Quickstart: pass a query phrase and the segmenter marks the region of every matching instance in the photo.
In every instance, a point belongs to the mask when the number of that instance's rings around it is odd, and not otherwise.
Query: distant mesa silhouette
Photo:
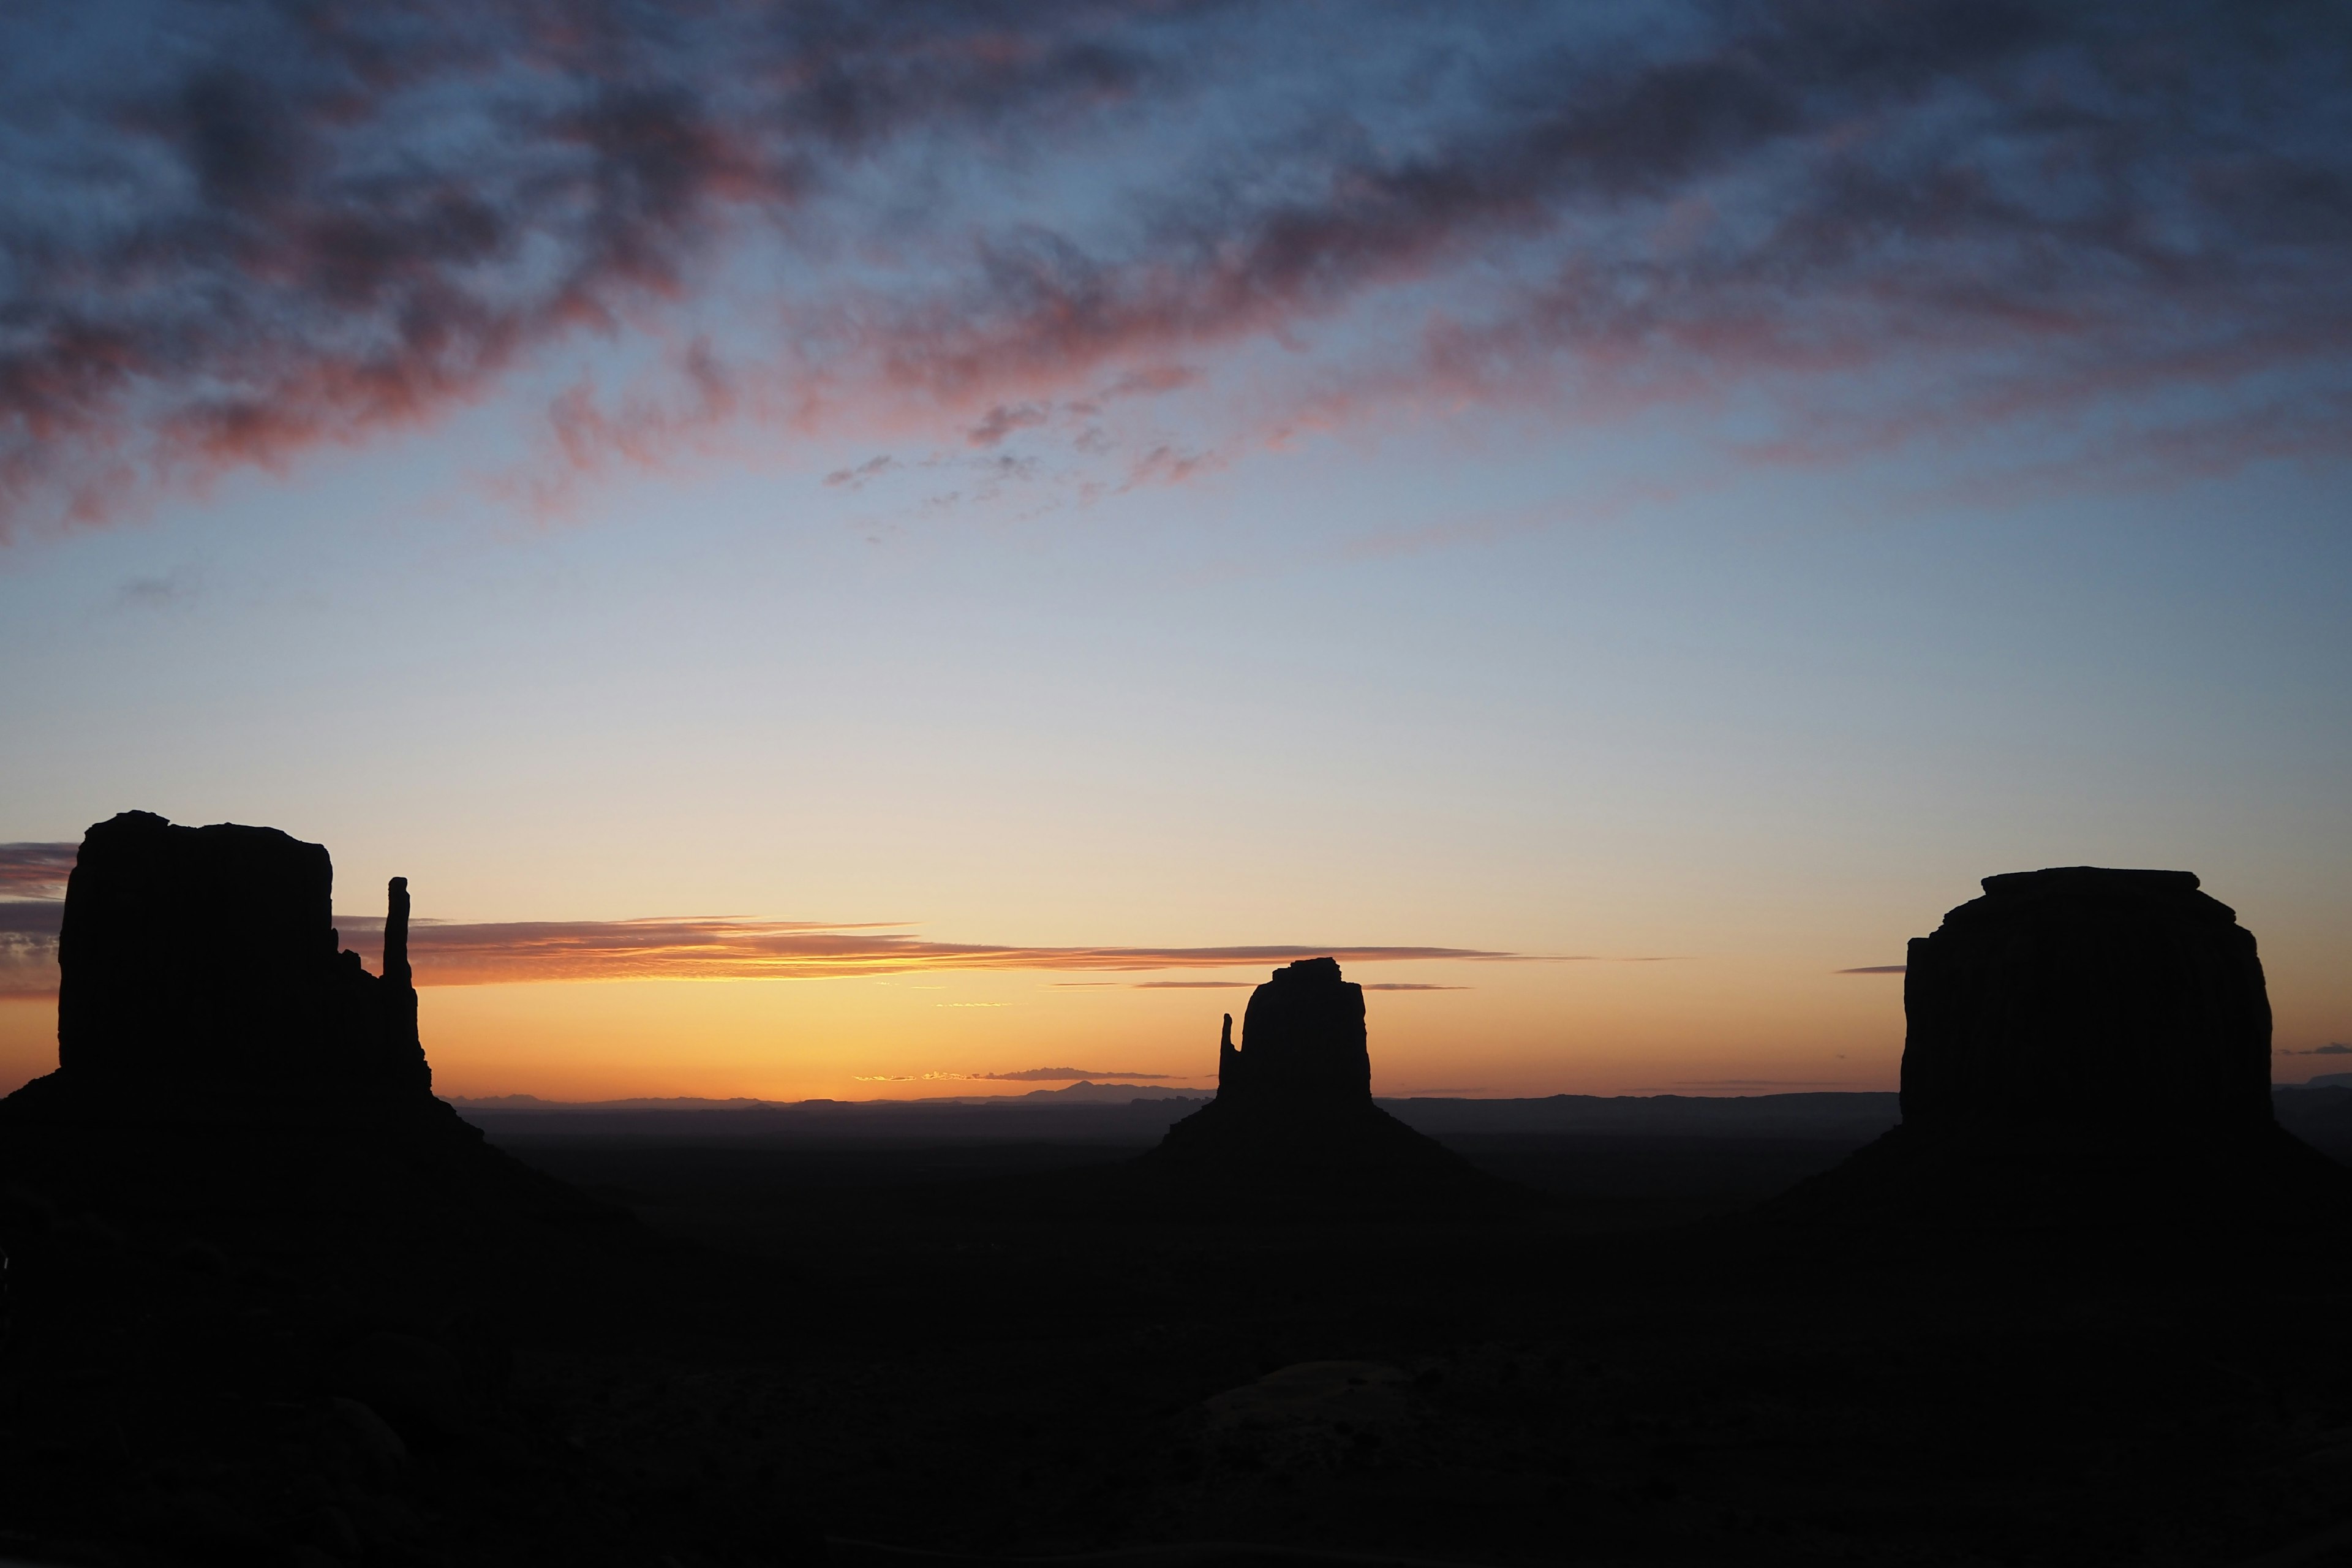
[[[1532,1196],[1483,1172],[1373,1104],[1363,987],[1344,980],[1337,959],[1322,957],[1295,962],[1255,988],[1244,1012],[1243,1038],[1234,1042],[1232,1015],[1223,1016],[1216,1098],[1171,1127],[1160,1145],[1139,1163],[1149,1175],[1181,1184],[1240,1189],[1265,1202],[1296,1198],[1348,1203],[1470,1202],[1508,1206]]]
[[[1908,943],[1900,1124],[1843,1166],[1790,1194],[1791,1209],[1857,1209],[2000,1225],[2227,1215],[2281,1199],[2333,1206],[2352,1192],[2351,1176],[2277,1126],[2269,1081],[2271,1013],[2254,936],[2189,872],[2072,867],[1985,877],[1983,896],[1949,910],[1937,931]]]

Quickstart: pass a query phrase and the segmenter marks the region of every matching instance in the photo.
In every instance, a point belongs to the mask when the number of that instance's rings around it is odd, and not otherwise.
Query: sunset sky
[[[2351,1063],[2352,937],[2352,23],[2342,5],[1060,4],[100,4],[0,12],[0,1090],[54,1067],[56,897],[82,829],[122,809],[271,825],[331,847],[347,940],[368,954],[388,875],[415,889],[425,1042],[444,1094],[867,1096],[1054,1088],[1039,1068],[1210,1082],[1220,1023],[1286,954],[1335,952],[1369,995],[1375,1089],[1477,1095],[1893,1088],[1902,1038],[1901,975],[1883,972],[1990,873],[2078,863],[2191,868],[2261,941],[2285,1081]]]

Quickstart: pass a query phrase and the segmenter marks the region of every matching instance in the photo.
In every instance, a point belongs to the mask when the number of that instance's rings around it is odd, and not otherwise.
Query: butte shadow
[[[1206,1202],[1228,1218],[1300,1210],[1370,1214],[1423,1209],[1507,1212],[1541,1205],[1539,1194],[1485,1173],[1373,1103],[1362,987],[1344,981],[1337,960],[1324,957],[1294,962],[1255,989],[1245,1009],[1242,1042],[1235,1044],[1230,1014],[1223,1021],[1217,1095],[1209,1104],[1172,1126],[1160,1146],[1129,1168],[1141,1192],[1186,1206]]]
[[[1938,1233],[2224,1237],[2251,1231],[2341,1226],[2352,1217],[2352,1174],[2279,1127],[2269,1082],[2271,1014],[2254,937],[2188,872],[2074,867],[1986,877],[1983,896],[1950,910],[1936,932],[1909,942],[1900,1124],[1840,1166],[1766,1207],[1770,1217]]]

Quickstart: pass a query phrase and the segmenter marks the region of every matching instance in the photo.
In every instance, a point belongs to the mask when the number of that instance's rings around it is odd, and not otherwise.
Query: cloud
[[[707,917],[599,921],[463,923],[418,921],[410,927],[410,957],[420,986],[615,979],[830,978],[948,971],[1123,972],[1240,967],[1271,969],[1302,958],[1331,955],[1344,963],[1448,962],[1509,963],[1579,961],[1541,955],[1436,946],[1241,946],[1210,947],[1027,946],[932,941],[885,925],[835,925]],[[381,917],[337,917],[346,940],[381,930]]]
[[[1050,413],[1049,406],[1033,403],[1024,403],[1015,405],[1000,405],[989,410],[985,416],[968,434],[968,444],[976,447],[992,447],[1002,444],[1007,437],[1018,430],[1045,424]]]
[[[1770,1079],[1727,1079],[1701,1080],[1675,1080],[1673,1089],[1829,1089],[1851,1090],[1859,1087],[1851,1080],[1821,1080]]]
[[[2279,1055],[2304,1055],[2325,1056],[2352,1055],[2352,1045],[2341,1042],[2333,1042],[2307,1050],[2280,1049],[2273,1053]]]
[[[1841,974],[1902,974],[1907,973],[1907,964],[1868,966],[1843,969],[1834,972]]]
[[[0,900],[0,1000],[39,1000],[55,997],[58,986],[58,940],[62,922],[63,902],[45,899]],[[68,867],[74,846],[19,845],[0,846],[0,889],[45,888],[47,884],[38,879],[39,856],[14,852],[66,849]]]
[[[1589,962],[1592,960],[1437,946],[1251,945],[1212,947],[1029,946],[932,941],[891,925],[765,921],[724,917],[600,921],[412,922],[408,945],[415,981],[423,986],[637,979],[687,980],[834,978],[957,971],[1122,972],[1242,967],[1270,970],[1303,957],[1332,956],[1345,963],[1454,962],[1494,963]],[[65,906],[55,900],[0,900],[0,995],[49,995],[57,989],[57,941]],[[13,860],[0,852],[0,865],[16,867],[23,886],[46,887],[42,868],[74,846],[18,845]],[[344,942],[373,951],[381,942],[383,916],[345,914],[335,917]],[[1247,988],[1255,981],[1075,982],[1147,988]]]
[[[61,898],[79,852],[79,843],[37,842],[0,843],[0,899]]]
[[[898,466],[894,458],[883,454],[854,467],[835,470],[824,476],[824,484],[830,488],[845,489],[852,492],[861,489],[867,483]]]
[[[136,577],[124,581],[118,593],[119,601],[124,607],[162,610],[186,604],[196,597],[199,590],[195,575],[185,568],[164,574]]]
[[[856,1077],[855,1081],[872,1082],[1092,1081],[1097,1083],[1134,1079],[1161,1080],[1181,1077],[1188,1079],[1201,1076],[1101,1071],[1048,1067],[1006,1073],[932,1071],[916,1075],[875,1075]]]
[[[1040,1081],[1164,1079],[1175,1075],[1101,1069],[1045,1067],[1003,1073],[976,1073],[959,1076],[977,1081]]]
[[[2352,249],[2352,20],[2339,5],[1938,1],[1858,7],[1786,0],[1647,11],[1637,26],[1585,7],[1387,6],[1350,16],[1350,48],[1335,55],[1320,11],[1244,4],[1051,0],[1026,5],[551,9],[522,0],[402,0],[336,10],[100,0],[0,16],[0,122],[12,172],[0,213],[0,529],[100,521],[166,488],[436,423],[519,384],[562,384],[546,410],[554,462],[656,461],[740,423],[788,436],[827,426],[986,447],[1040,433],[1053,405],[1206,396],[1239,443],[1389,411],[1505,404],[1601,419],[1668,401],[1717,408],[1748,387],[1771,413],[1738,447],[1752,462],[1813,462],[1986,430],[2084,430],[2083,461],[2230,467],[2267,457],[2341,456],[2352,331],[2339,292]],[[1138,435],[1113,473],[1179,483],[1225,458]],[[604,401],[574,371],[593,357],[653,363],[659,388]]]
[[[1128,989],[1141,992],[1201,992],[1204,990],[1256,990],[1256,980],[1138,980]],[[1471,989],[1466,985],[1413,985],[1402,980],[1367,980],[1363,987],[1370,992],[1459,992]]]

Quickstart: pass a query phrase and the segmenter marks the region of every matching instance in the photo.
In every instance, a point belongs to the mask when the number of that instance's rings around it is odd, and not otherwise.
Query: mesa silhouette
[[[370,974],[331,925],[332,866],[326,849],[272,828],[224,824],[191,828],[135,810],[90,827],[68,879],[59,947],[58,1068],[0,1101],[8,1171],[49,1189],[89,1189],[83,1199],[131,1197],[145,1205],[198,1202],[275,1205],[327,1185],[341,1197],[373,1189],[377,1205],[400,1197],[383,1162],[415,1172],[415,1190],[490,1178],[509,1187],[535,1184],[433,1095],[405,945],[410,900],[404,878],[390,880],[383,973]]]
[[[1512,1207],[1534,1200],[1532,1194],[1478,1170],[1438,1142],[1407,1126],[1373,1102],[1362,987],[1344,981],[1337,959],[1320,956],[1281,967],[1254,991],[1244,1013],[1243,1039],[1235,1044],[1231,1014],[1223,1016],[1216,1097],[1170,1129],[1162,1143],[1138,1163],[1146,1179],[1180,1191],[1213,1189],[1244,1205],[1301,1202],[1381,1206],[1427,1203]]]
[[[327,850],[272,828],[226,824],[191,828],[135,810],[92,826],[85,837],[68,882],[60,947],[58,1083],[75,1093],[216,1110],[216,1102],[297,1102],[313,1112],[417,1110],[430,1100],[431,1074],[417,1034],[417,1001],[405,952],[410,899],[404,877],[390,880],[382,975],[369,974],[331,924],[332,867]]]
[[[69,876],[61,931],[58,1069],[0,1100],[0,1174],[63,1211],[168,1217],[213,1236],[310,1257],[314,1267],[343,1267],[389,1224],[422,1238],[419,1259],[459,1275],[509,1250],[492,1237],[555,1215],[609,1226],[622,1216],[503,1154],[433,1093],[405,947],[410,901],[405,878],[390,880],[383,973],[371,974],[331,924],[332,867],[327,849],[272,828],[227,824],[192,827],[131,810],[90,827]]]
[[[391,881],[383,971],[371,975],[332,927],[328,852],[270,828],[224,824],[194,829],[131,811],[89,829],[68,882],[62,932],[58,1069],[0,1101],[0,1363],[14,1418],[0,1432],[0,1514],[14,1542],[48,1560],[138,1562],[647,1562],[701,1540],[725,1542],[729,1559],[788,1560],[811,1548],[796,1515],[719,1487],[677,1500],[588,1462],[508,1394],[518,1331],[549,1341],[646,1333],[689,1301],[778,1310],[761,1279],[651,1236],[622,1212],[509,1158],[433,1095],[404,949],[408,889]]]
[[[1900,1125],[1780,1205],[1785,1213],[1832,1213],[2003,1228],[2189,1223],[2223,1225],[2336,1215],[2352,1192],[2346,1172],[2277,1125],[2269,1079],[2271,1014],[2254,937],[2187,871],[2069,867],[1985,877],[1983,896],[1949,910],[1937,931],[1908,942]]]

